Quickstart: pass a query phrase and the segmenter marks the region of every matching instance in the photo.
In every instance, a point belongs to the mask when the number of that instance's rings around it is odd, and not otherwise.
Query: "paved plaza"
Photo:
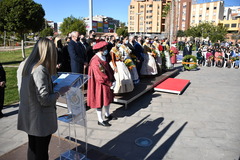
[[[239,160],[240,156],[240,69],[234,69],[211,67],[201,67],[196,71],[180,71],[176,78],[187,79],[192,81],[185,91],[180,95],[151,91],[145,94],[135,101],[129,104],[127,111],[122,104],[111,104],[111,110],[118,120],[109,122],[113,125],[107,128],[97,125],[97,120],[96,111],[92,109],[87,110],[87,131],[81,126],[76,126],[76,132],[78,141],[84,146],[86,139],[88,143],[88,148],[94,148],[101,152],[127,160],[158,160],[162,159],[167,160]],[[7,107],[2,111],[10,116],[0,119],[0,156],[27,142],[27,134],[16,129],[18,108],[18,104],[15,105]],[[146,137],[153,141],[149,147],[140,147],[135,144],[135,140],[140,137]],[[69,135],[68,130],[68,124],[59,121],[59,133],[55,134],[65,138]],[[57,110],[59,116],[67,112],[66,108],[58,107]],[[74,138],[74,130],[72,126],[71,135]],[[87,134],[87,138],[85,136],[85,130]]]

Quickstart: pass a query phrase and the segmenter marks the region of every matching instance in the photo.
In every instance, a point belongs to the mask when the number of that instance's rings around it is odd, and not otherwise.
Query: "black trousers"
[[[4,102],[4,96],[5,88],[1,87],[0,88],[0,114],[3,108]]]
[[[28,148],[28,160],[47,160],[49,159],[48,150],[49,145],[51,138],[52,135],[51,135],[44,137],[40,137],[29,135],[28,136],[29,141]]]

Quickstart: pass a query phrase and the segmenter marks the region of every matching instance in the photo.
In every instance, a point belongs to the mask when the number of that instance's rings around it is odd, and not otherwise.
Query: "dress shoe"
[[[118,118],[111,115],[107,116],[109,117],[105,116],[106,119],[111,120],[117,120]]]
[[[108,121],[99,122],[98,120],[98,125],[105,126],[106,127],[110,127],[112,125],[107,122]]]
[[[2,113],[0,113],[0,118],[6,117],[6,115]]]

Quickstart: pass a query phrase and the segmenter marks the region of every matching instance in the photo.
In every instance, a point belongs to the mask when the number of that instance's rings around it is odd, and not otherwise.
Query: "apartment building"
[[[183,30],[183,31],[187,30],[190,26],[191,9],[192,4],[192,0],[180,0],[176,3],[178,3],[178,10],[176,10],[180,12],[177,13],[178,17],[178,25],[177,30]]]
[[[214,1],[216,2],[203,3],[197,4],[193,4],[191,10],[191,26],[197,25],[202,22],[209,22],[215,24],[213,25],[217,25],[221,19],[222,20],[223,20],[224,14],[224,2],[222,1]]]
[[[162,17],[162,10],[166,5],[168,3],[172,1],[170,0],[132,0],[129,6],[128,13],[128,32],[131,34],[158,34],[164,32],[165,32],[165,25],[166,17]]]
[[[113,18],[102,15],[95,15],[97,16],[93,16],[92,26],[92,30],[93,30],[100,33],[111,33],[115,32],[116,28],[119,26],[120,22],[120,21]],[[88,33],[90,29],[89,26],[89,17],[87,17],[83,19],[85,22],[87,26],[87,33]]]

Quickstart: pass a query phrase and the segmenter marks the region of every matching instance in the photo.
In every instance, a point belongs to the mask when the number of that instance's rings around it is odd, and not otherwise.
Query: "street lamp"
[[[136,19],[135,22],[136,22],[134,26],[136,26],[137,29],[135,30],[135,34],[136,36],[136,31],[139,27],[139,22],[137,25],[137,19],[139,20],[138,15],[141,15],[143,13],[136,13],[137,18]]]

